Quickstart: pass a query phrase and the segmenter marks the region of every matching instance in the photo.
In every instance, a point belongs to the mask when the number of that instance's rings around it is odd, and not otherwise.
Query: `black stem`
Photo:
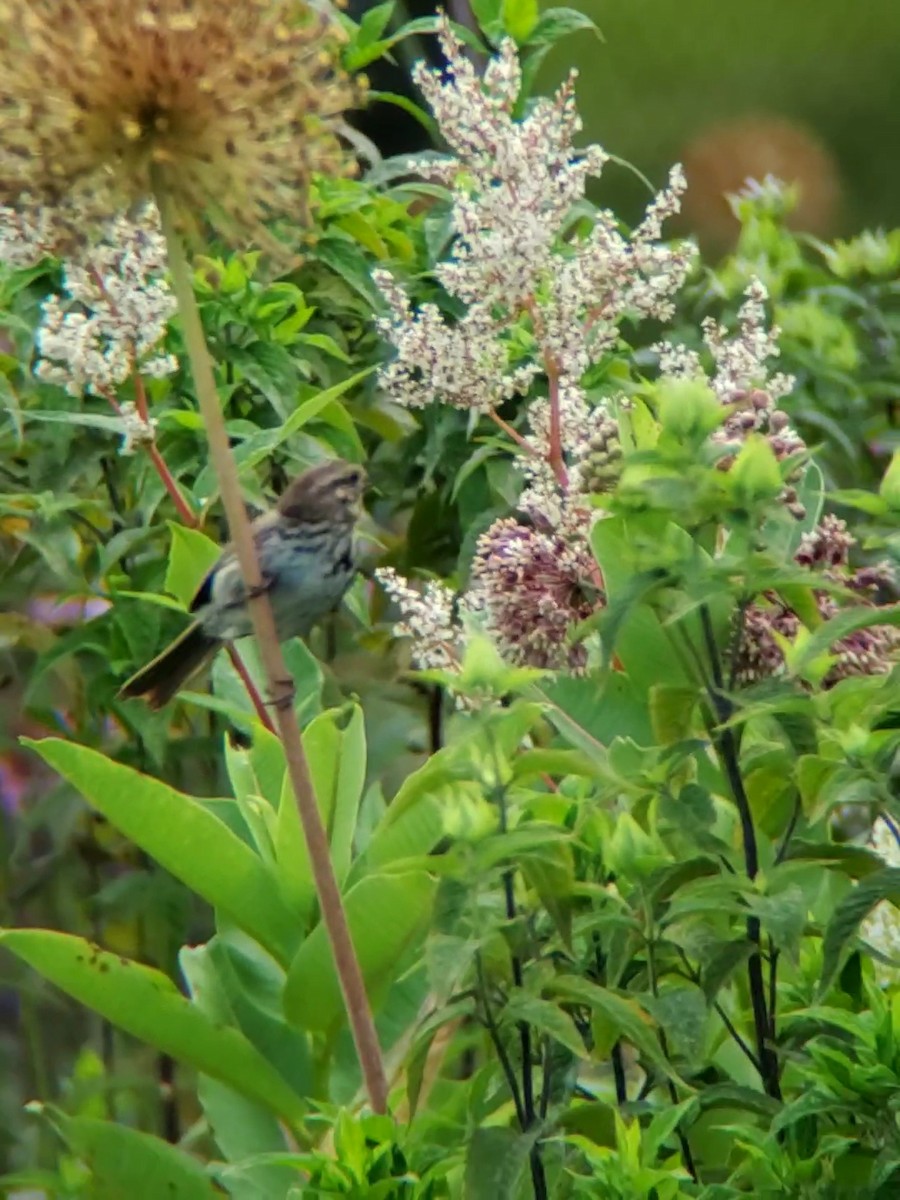
[[[548,1113],[551,1090],[552,1067],[551,1060],[551,1045],[549,1039],[544,1039],[542,1073],[542,1084],[539,1109],[540,1122],[545,1122]]]
[[[791,839],[795,830],[802,811],[802,804],[799,793],[795,799],[793,811],[781,843],[776,853],[774,862],[777,867],[784,859],[788,851]]]
[[[158,1057],[158,1069],[161,1097],[163,1132],[164,1139],[169,1143],[175,1145],[180,1141],[181,1133],[176,1090],[175,1067],[175,1060],[165,1053],[160,1053]]]
[[[735,731],[726,725],[732,714],[732,705],[724,692],[720,660],[708,607],[704,605],[700,608],[701,622],[714,685],[707,691],[719,729],[713,735],[716,751],[723,766],[738,813],[741,826],[746,873],[751,881],[756,878],[759,868],[758,848],[750,805],[741,774]],[[763,1085],[768,1095],[781,1101],[778,1060],[768,1040],[771,1023],[768,1012],[761,954],[761,931],[759,918],[752,915],[747,918],[747,936],[755,948],[748,960],[748,978],[758,1057]]]
[[[520,1121],[524,1132],[531,1130],[536,1123],[532,1053],[531,1030],[527,1021],[517,1021],[522,1065],[522,1117]],[[547,1200],[548,1196],[546,1180],[539,1143],[535,1142],[529,1156],[529,1161],[535,1200]],[[510,867],[502,876],[506,917],[511,924],[517,916],[514,891],[514,871]],[[505,788],[496,788],[496,799],[498,808],[500,832],[504,835],[508,830]],[[514,985],[517,989],[523,989],[524,975],[521,958],[515,954],[511,956],[511,968]]]
[[[617,1041],[612,1048],[611,1055],[612,1066],[615,1085],[617,1104],[621,1106],[628,1102],[627,1083],[622,1045],[621,1041]]]
[[[430,753],[435,754],[443,747],[443,690],[438,684],[429,689],[428,698],[428,712]]]
[[[769,1036],[773,1044],[776,1036],[777,969],[779,953],[770,936],[769,941],[769,964],[770,968],[769,981]]]
[[[627,1102],[627,1084],[622,1043],[618,1040],[613,1046],[611,1052],[611,1061],[614,1079],[617,1103],[620,1107]],[[596,930],[592,936],[594,948],[595,964],[597,981],[601,986],[605,986],[606,980],[605,959]]]
[[[490,1001],[488,988],[484,972],[482,956],[478,951],[475,957],[480,997],[484,1013],[483,1022],[496,1052],[500,1065],[509,1087],[520,1126],[525,1129],[524,1111],[516,1074],[503,1042],[495,1019]]]
[[[699,1181],[690,1146],[686,1136],[679,1126],[675,1131],[678,1138],[685,1168],[691,1176],[695,1183]],[[646,937],[647,965],[651,992],[654,998],[658,997],[658,986],[655,963],[652,930]],[[667,1060],[671,1060],[667,1036],[664,1029],[660,1027],[658,1035],[661,1049]],[[667,1079],[667,1089],[673,1105],[678,1105],[678,1094],[674,1083],[671,1079]]]
[[[760,1065],[756,1056],[736,1027],[721,1004],[716,1000],[712,1000],[713,1007],[725,1026],[728,1032],[756,1070],[760,1072]],[[678,973],[700,987],[701,981],[700,972],[692,968],[683,950],[679,948],[680,954],[686,970]]]

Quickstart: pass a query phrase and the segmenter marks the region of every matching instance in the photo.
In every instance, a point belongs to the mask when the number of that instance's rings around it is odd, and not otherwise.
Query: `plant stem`
[[[559,484],[564,490],[568,485],[568,475],[565,465],[562,446],[560,402],[559,371],[555,362],[548,354],[545,358],[545,368],[548,378],[550,415],[549,446],[548,462]]]
[[[523,435],[507,422],[503,419],[493,410],[489,410],[488,415],[492,421],[520,447],[533,456],[536,452],[534,448]]]
[[[655,999],[659,995],[654,950],[654,931],[651,926],[646,933],[647,965],[650,989]],[[687,1137],[680,1127],[676,1127],[675,1131],[679,1141],[684,1166],[691,1176],[695,1183],[699,1182],[696,1167]],[[666,1033],[664,1029],[660,1026],[659,1035],[660,1047],[667,1060],[671,1059],[670,1050]],[[678,1106],[678,1093],[673,1080],[667,1079],[667,1088],[672,1104]]]
[[[230,660],[243,685],[254,708],[257,717],[262,725],[271,733],[276,733],[275,727],[257,687],[244,662],[233,643],[227,642],[226,649]]]
[[[522,1094],[520,1123],[524,1132],[530,1131],[536,1123],[531,1035],[531,1028],[526,1020],[517,1022],[522,1064]],[[540,1145],[536,1142],[530,1151],[529,1162],[535,1200],[548,1200],[548,1192]],[[515,920],[516,912],[513,869],[509,869],[503,873],[504,900],[507,920],[511,922]],[[496,792],[501,833],[505,834],[508,829],[505,788],[499,787]],[[514,986],[521,992],[524,982],[524,976],[521,959],[518,955],[511,955],[511,967]],[[545,1079],[544,1088],[548,1087]]]
[[[732,714],[732,706],[724,692],[721,666],[708,606],[702,605],[700,611],[703,633],[712,672],[713,686],[707,691],[719,729],[714,734],[714,743],[725,772],[738,812],[741,828],[746,872],[751,881],[755,879],[759,871],[758,849],[752,813],[740,770],[738,750],[733,729],[724,727]],[[747,918],[747,936],[755,947],[748,960],[748,980],[755,1032],[757,1053],[763,1085],[768,1095],[781,1101],[778,1060],[768,1040],[774,1019],[768,1014],[761,953],[761,930],[759,918],[752,915]]]
[[[255,542],[241,492],[239,477],[220,405],[211,362],[194,293],[190,267],[175,223],[167,190],[158,173],[154,183],[167,249],[172,282],[182,321],[184,339],[230,533],[248,597],[248,610],[256,637],[285,754],[286,763],[306,841],[318,899],[329,940],[360,1067],[373,1110],[383,1114],[387,1107],[387,1085],[381,1051],[357,955],[354,949],[331,859],[327,833],[322,823],[293,706],[294,683],[285,666],[270,602],[263,588]]]
[[[523,1130],[526,1126],[524,1109],[516,1075],[502,1040],[491,1006],[481,953],[476,951],[475,961],[481,1001],[484,1012],[484,1023],[499,1060],[502,1071],[507,1081],[519,1123]]]

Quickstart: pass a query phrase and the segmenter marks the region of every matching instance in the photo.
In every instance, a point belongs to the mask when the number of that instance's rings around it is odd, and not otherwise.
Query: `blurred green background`
[[[547,56],[543,84],[556,83],[573,63],[579,68],[578,103],[585,120],[585,136],[636,167],[658,186],[673,161],[685,162],[690,185],[685,224],[714,249],[727,238],[729,214],[721,192],[738,187],[748,175],[761,179],[767,172],[798,177],[802,194],[795,224],[823,236],[839,235],[866,227],[896,227],[900,169],[900,4],[895,0],[868,0],[854,5],[837,0],[724,0],[587,0],[573,4],[598,22],[604,41],[580,34],[568,38]],[[646,187],[631,173],[610,163],[602,187],[602,199],[630,222],[646,202]]]

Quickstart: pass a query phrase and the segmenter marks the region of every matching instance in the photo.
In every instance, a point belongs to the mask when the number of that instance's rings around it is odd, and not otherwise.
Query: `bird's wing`
[[[237,557],[231,543],[228,543],[201,583],[190,604],[190,612],[197,613],[215,600],[227,606],[244,604],[246,594]],[[267,514],[254,523],[254,535],[258,553],[277,524],[277,514]],[[265,570],[261,562],[260,569],[263,586],[268,589],[274,581],[274,574]]]
[[[210,603],[212,596],[212,578],[222,565],[228,554],[223,554],[210,569],[203,579],[189,606],[189,611],[195,613]]]

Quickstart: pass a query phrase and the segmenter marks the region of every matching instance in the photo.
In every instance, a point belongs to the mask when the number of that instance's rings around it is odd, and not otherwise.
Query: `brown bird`
[[[290,483],[274,509],[253,521],[253,533],[263,584],[272,605],[279,640],[307,635],[314,624],[337,606],[356,573],[353,535],[367,478],[362,467],[334,459],[310,469]],[[226,642],[246,636],[253,630],[246,603],[247,593],[235,553],[229,543],[204,579],[189,608],[196,618],[186,631],[124,684],[119,693],[120,698],[145,697],[153,709],[161,708]]]

